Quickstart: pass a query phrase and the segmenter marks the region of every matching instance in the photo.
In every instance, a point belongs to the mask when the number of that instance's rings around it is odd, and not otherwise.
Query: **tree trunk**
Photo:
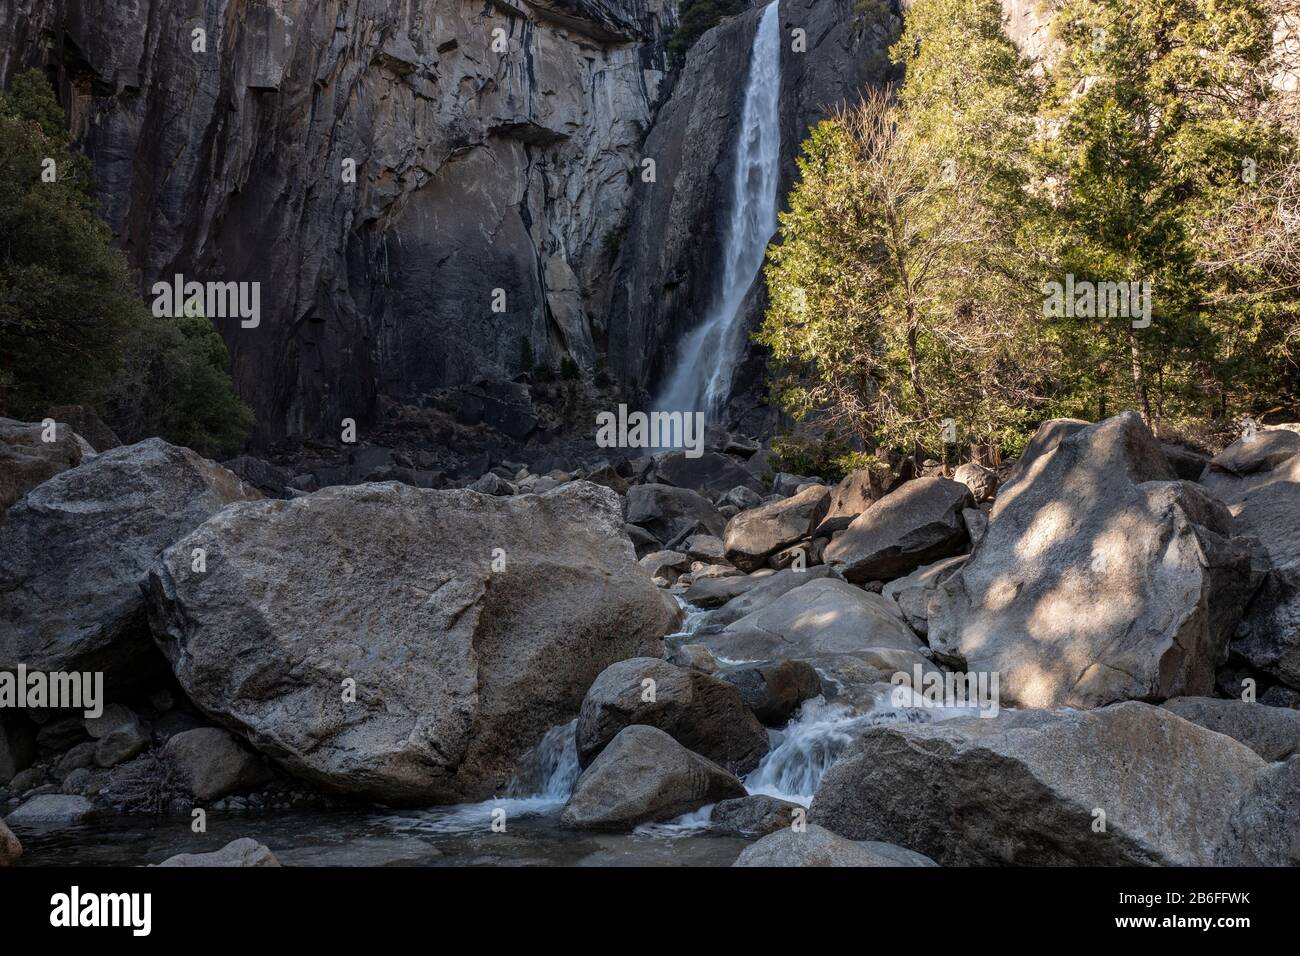
[[[1139,348],[1137,338],[1131,327],[1128,334],[1131,362],[1132,374],[1141,416],[1148,428],[1152,428],[1152,419],[1150,403],[1147,386],[1141,365]]]

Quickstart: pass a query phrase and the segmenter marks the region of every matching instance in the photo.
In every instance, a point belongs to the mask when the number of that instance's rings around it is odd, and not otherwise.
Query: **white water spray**
[[[755,34],[734,164],[730,217],[724,237],[722,285],[711,313],[679,343],[675,369],[654,406],[661,411],[704,412],[707,420],[717,420],[730,394],[732,377],[745,347],[743,301],[762,265],[767,245],[777,228],[777,187],[779,174],[781,58],[778,1],[766,7]]]

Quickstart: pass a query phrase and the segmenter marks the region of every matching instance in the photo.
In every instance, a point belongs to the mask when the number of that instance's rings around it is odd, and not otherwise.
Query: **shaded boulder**
[[[718,502],[720,506],[730,505],[740,510],[746,510],[759,507],[763,502],[762,495],[747,486],[738,486],[731,489],[719,498]]]
[[[905,575],[923,565],[962,552],[970,543],[961,511],[974,505],[969,489],[961,483],[935,477],[925,477],[907,482],[876,502],[856,519],[824,549],[823,560],[848,580],[857,583],[878,580],[884,581]]]
[[[1161,447],[1167,461],[1175,476],[1181,480],[1198,481],[1210,462],[1210,456],[1180,445],[1163,443]]]
[[[91,446],[66,424],[56,423],[48,431],[42,422],[26,423],[0,417],[0,516],[31,489],[57,474],[78,465],[95,454]],[[44,441],[47,434],[54,440]]]
[[[24,852],[21,843],[4,822],[0,819],[0,867],[14,865]]]
[[[959,573],[943,582],[929,604],[928,637],[935,654],[964,670],[1000,672],[1003,702],[1028,707],[1094,707],[1125,699],[1161,700],[1173,696],[1207,694],[1214,686],[1214,669],[1226,659],[1227,641],[1259,579],[1252,565],[1257,547],[1250,539],[1234,537],[1231,514],[1198,485],[1173,480],[1162,451],[1136,414],[1127,413],[1074,432],[1001,491],[983,540]]]
[[[917,569],[907,576],[889,582],[881,590],[882,596],[893,599],[897,603],[907,622],[917,634],[925,636],[928,632],[929,603],[941,583],[960,571],[968,557],[960,554]]]
[[[682,616],[673,599],[654,588],[623,535],[619,497],[607,488],[575,481],[544,495],[490,497],[466,490],[430,491],[393,483],[329,488],[308,498],[238,505],[216,516],[161,556],[149,578],[150,619],[159,642],[188,698],[291,772],[331,788],[389,801],[455,801],[485,797],[507,782],[518,760],[551,726],[572,719],[592,681],[608,664],[636,655],[657,655]],[[189,556],[195,547],[207,551],[207,572],[194,572]]]
[[[1229,818],[1227,827],[1214,853],[1214,862],[1221,866],[1300,867],[1300,756],[1294,756],[1284,762],[1272,764],[1256,775],[1250,788],[1241,797]]]
[[[582,773],[560,818],[563,826],[593,829],[630,829],[641,823],[666,821],[709,804],[746,795],[743,786],[736,777],[717,764],[689,750],[660,729],[640,724],[624,728]]]
[[[758,794],[721,801],[713,808],[710,818],[711,828],[717,831],[744,836],[762,836],[789,828],[806,814],[806,810],[802,805],[764,794]]]
[[[576,727],[577,750],[580,766],[588,766],[627,725],[645,725],[659,728],[686,747],[714,761],[732,773],[745,774],[754,768],[769,748],[767,732],[746,706],[739,690],[730,683],[695,669],[678,666],[663,660],[642,657],[618,662],[605,669],[593,682],[582,703]]]
[[[783,727],[803,701],[818,697],[822,692],[821,680],[814,667],[805,661],[789,660],[777,660],[748,665],[733,666],[719,672],[717,676],[738,689],[745,704],[763,724],[772,727]]]
[[[810,819],[845,837],[902,842],[946,865],[1208,865],[1235,805],[1265,762],[1240,743],[1145,703],[1127,702],[1091,711],[1002,711],[994,720],[972,717],[925,724],[889,724],[870,728],[824,776],[811,807]],[[1104,831],[1094,826],[1104,813]]]
[[[693,490],[712,497],[739,486],[759,492],[763,487],[762,483],[738,462],[728,455],[708,450],[697,457],[689,457],[683,450],[656,457],[653,481],[660,483]]]
[[[625,498],[625,521],[643,528],[664,544],[670,544],[680,537],[702,532],[721,537],[727,522],[709,500],[693,490],[661,484],[650,483],[630,487]]]
[[[219,850],[207,853],[179,854],[166,859],[156,866],[163,867],[221,867],[225,868],[264,867],[280,867],[281,865],[269,848],[251,838],[242,838],[231,842]]]
[[[824,485],[812,485],[789,498],[739,513],[728,522],[723,537],[726,559],[744,571],[752,571],[763,565],[768,556],[781,549],[807,538],[822,520],[829,506],[830,492]]]
[[[730,660],[804,660],[825,655],[856,653],[876,648],[916,651],[924,645],[908,627],[892,601],[837,579],[827,578],[813,581],[784,594],[770,604],[730,624],[719,633],[698,637],[716,656]]]
[[[281,497],[286,495],[286,491],[294,476],[290,471],[255,457],[247,455],[241,455],[222,463],[223,467],[235,474],[247,484],[270,496]]]
[[[707,579],[696,582],[685,592],[684,599],[695,606],[713,610],[707,619],[709,625],[719,628],[765,605],[789,590],[828,576],[829,568],[815,567],[801,572],[789,569],[774,573],[768,572],[743,576]]]
[[[685,543],[686,553],[694,560],[712,564],[721,564],[726,563],[724,544],[721,539],[715,536],[704,534],[696,534],[687,539]]]
[[[31,766],[36,750],[35,728],[20,714],[10,714],[0,710],[0,786],[7,784],[19,773]]]
[[[93,407],[86,405],[56,405],[47,409],[46,417],[56,421],[66,423],[69,428],[88,443],[95,452],[103,452],[122,445],[121,441],[112,428],[105,423]]]
[[[1300,438],[1294,431],[1281,429],[1258,432],[1253,442],[1239,441],[1213,460],[1201,479],[1206,488],[1227,505],[1235,520],[1236,533],[1257,537],[1266,555],[1264,580],[1250,603],[1232,639],[1231,649],[1249,664],[1291,686],[1300,688],[1300,452],[1286,455]]]
[[[490,471],[485,473],[468,486],[469,490],[482,494],[493,496],[502,496],[513,495],[516,489],[510,482],[498,475]]]
[[[163,748],[163,759],[168,762],[176,777],[196,799],[203,801],[214,800],[230,794],[255,788],[270,780],[270,773],[263,760],[243,746],[228,732],[219,728],[198,728],[173,735]]]
[[[876,501],[885,496],[894,477],[886,471],[860,468],[849,473],[833,488],[827,513],[814,532],[814,536],[830,538],[836,531],[844,530]]]
[[[13,670],[20,661],[35,671],[103,671],[107,694],[147,678],[162,668],[146,627],[142,586],[157,555],[229,503],[262,498],[228,470],[189,451],[155,438],[105,452],[40,484],[8,512],[4,534],[0,536],[0,670]]]
[[[797,831],[790,828],[771,833],[744,850],[733,865],[740,867],[932,867],[938,864],[924,855],[895,845],[873,841],[858,842],[846,839],[820,826],[814,824]]]
[[[1161,706],[1183,718],[1215,732],[1227,735],[1249,747],[1267,761],[1280,761],[1300,753],[1300,711],[1237,699],[1226,699],[1207,697],[1179,697],[1164,702]]]

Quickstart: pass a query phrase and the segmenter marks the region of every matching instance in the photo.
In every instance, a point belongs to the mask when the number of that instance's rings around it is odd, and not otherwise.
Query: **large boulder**
[[[929,603],[928,637],[933,652],[963,670],[1000,673],[1003,702],[1028,707],[1095,707],[1125,699],[1162,700],[1171,696],[1207,694],[1213,687],[1215,668],[1225,660],[1228,638],[1259,579],[1252,565],[1256,547],[1249,539],[1233,537],[1232,519],[1226,508],[1197,485],[1174,480],[1160,448],[1136,414],[1128,413],[1073,432],[1001,491],[983,540],[959,573],[943,582]]]
[[[631,656],[661,654],[663,635],[678,626],[681,611],[635,563],[631,543],[623,534],[619,497],[607,488],[574,481],[544,495],[489,497],[466,490],[431,491],[393,483],[330,488],[306,498],[239,505],[219,514],[164,554],[149,577],[150,616],[157,639],[190,699],[292,772],[332,788],[389,801],[455,801],[485,797],[508,780],[518,758],[552,726],[572,719],[593,679],[608,665]],[[196,547],[207,552],[207,572],[194,571],[189,556]]]
[[[885,496],[894,477],[887,470],[862,468],[849,473],[833,488],[827,513],[814,532],[814,536],[830,538],[834,532],[844,530],[876,501]]]
[[[941,584],[960,570],[968,558],[963,555],[958,555],[919,568],[903,578],[896,579],[886,584],[881,591],[882,596],[895,600],[908,623],[918,634],[924,636],[928,634],[929,602]]]
[[[733,865],[739,867],[932,867],[938,865],[930,858],[899,846],[875,841],[854,842],[813,824],[797,831],[789,827],[769,834],[745,849]]]
[[[580,766],[587,767],[625,727],[638,724],[658,727],[687,748],[716,762],[732,773],[744,774],[753,769],[768,750],[768,734],[745,703],[739,690],[732,684],[697,670],[678,666],[663,660],[641,657],[615,663],[599,674],[584,698],[577,722],[576,739]]]
[[[924,724],[899,723],[873,727],[826,773],[813,801],[810,819],[845,837],[900,842],[946,865],[1207,865],[1239,797],[1249,788],[1265,761],[1244,745],[1147,704],[1128,702],[1092,711],[1003,711],[994,719],[971,717]]]
[[[0,515],[32,488],[59,473],[73,467],[94,456],[94,449],[65,423],[55,423],[48,431],[42,422],[26,423],[0,417]],[[52,441],[44,440],[48,434]]]
[[[653,480],[659,483],[690,489],[713,497],[739,486],[748,488],[757,492],[763,490],[763,484],[742,465],[730,456],[713,451],[705,451],[697,457],[691,457],[681,450],[665,454],[656,458]]]
[[[1225,866],[1300,866],[1300,756],[1293,756],[1288,761],[1272,764],[1258,774],[1249,790],[1244,793],[1233,810],[1222,838],[1215,850],[1214,863]]]
[[[822,692],[821,680],[815,668],[804,660],[778,660],[732,666],[716,674],[720,679],[732,684],[738,689],[745,704],[764,725],[779,728],[785,726],[795,711],[804,701],[818,697]]]
[[[625,518],[628,523],[641,527],[665,544],[671,544],[679,539],[700,532],[722,537],[727,521],[706,498],[693,490],[655,483],[630,486],[625,499]]]
[[[969,538],[962,516],[963,509],[975,507],[969,488],[960,483],[936,477],[923,477],[905,483],[872,505],[831,541],[824,551],[823,560],[850,581],[857,583],[901,577],[921,566],[967,549]]]
[[[806,808],[799,804],[764,794],[756,794],[748,796],[725,800],[714,806],[710,816],[710,828],[716,831],[744,836],[762,836],[788,828],[806,816]]]
[[[624,728],[579,777],[560,819],[563,826],[591,829],[630,829],[641,823],[666,821],[709,804],[746,795],[739,779],[715,763],[685,748],[663,731],[651,726],[635,725]]]
[[[720,632],[700,636],[699,640],[716,656],[733,661],[775,660],[779,659],[806,660],[834,654],[857,654],[873,649],[917,651],[924,645],[909,628],[892,601],[832,577],[810,582],[786,593],[773,602],[730,624]]]
[[[263,760],[238,742],[229,732],[219,728],[203,727],[182,732],[170,737],[163,749],[163,756],[177,777],[196,799],[202,801],[214,800],[236,792],[252,789],[266,782],[271,776]]]
[[[193,868],[204,867],[238,868],[257,867],[280,867],[280,863],[268,847],[251,838],[242,838],[231,842],[219,850],[207,853],[180,854],[167,858],[156,866]]]
[[[1161,706],[1183,718],[1211,730],[1231,737],[1249,747],[1267,761],[1280,761],[1300,753],[1300,711],[1237,699],[1226,699],[1206,697],[1179,697],[1167,701]]]
[[[0,670],[12,670],[20,661],[35,671],[103,671],[108,696],[162,668],[146,627],[142,587],[156,555],[230,503],[262,498],[228,470],[189,451],[155,438],[105,452],[45,481],[9,510],[0,544]]]
[[[810,485],[791,497],[738,514],[728,522],[723,538],[727,560],[744,571],[753,571],[764,564],[768,556],[779,550],[809,537],[825,515],[830,503],[830,492],[824,485]]]
[[[1031,440],[1027,443],[1020,456],[1014,463],[1003,484],[1003,495],[1027,473],[1031,471],[1038,460],[1054,451],[1060,443],[1074,434],[1089,426],[1089,422],[1078,419],[1053,419],[1041,423]]]
[[[1267,556],[1265,579],[1250,604],[1232,641],[1231,649],[1254,667],[1300,689],[1300,453],[1296,450],[1300,435],[1286,428],[1258,432],[1252,441],[1239,440],[1210,462],[1201,482],[1228,506],[1235,519],[1238,532],[1258,538]]]

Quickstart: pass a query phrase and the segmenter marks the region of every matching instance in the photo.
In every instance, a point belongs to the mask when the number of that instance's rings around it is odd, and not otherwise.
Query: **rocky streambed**
[[[997,473],[974,465],[907,478],[857,471],[832,487],[815,476],[774,475],[759,444],[711,428],[705,451],[585,462],[541,476],[496,467],[462,488],[434,490],[381,481],[268,499],[224,467],[157,440],[98,450],[69,429],[3,422],[0,466],[9,505],[0,522],[0,673],[99,674],[104,690],[92,716],[61,701],[0,709],[0,856],[12,864],[684,865],[1295,864],[1300,786],[1299,605],[1292,577],[1300,555],[1300,431],[1269,428],[1212,456],[1158,443],[1132,414],[1100,422],[1046,422],[1019,461]]]

